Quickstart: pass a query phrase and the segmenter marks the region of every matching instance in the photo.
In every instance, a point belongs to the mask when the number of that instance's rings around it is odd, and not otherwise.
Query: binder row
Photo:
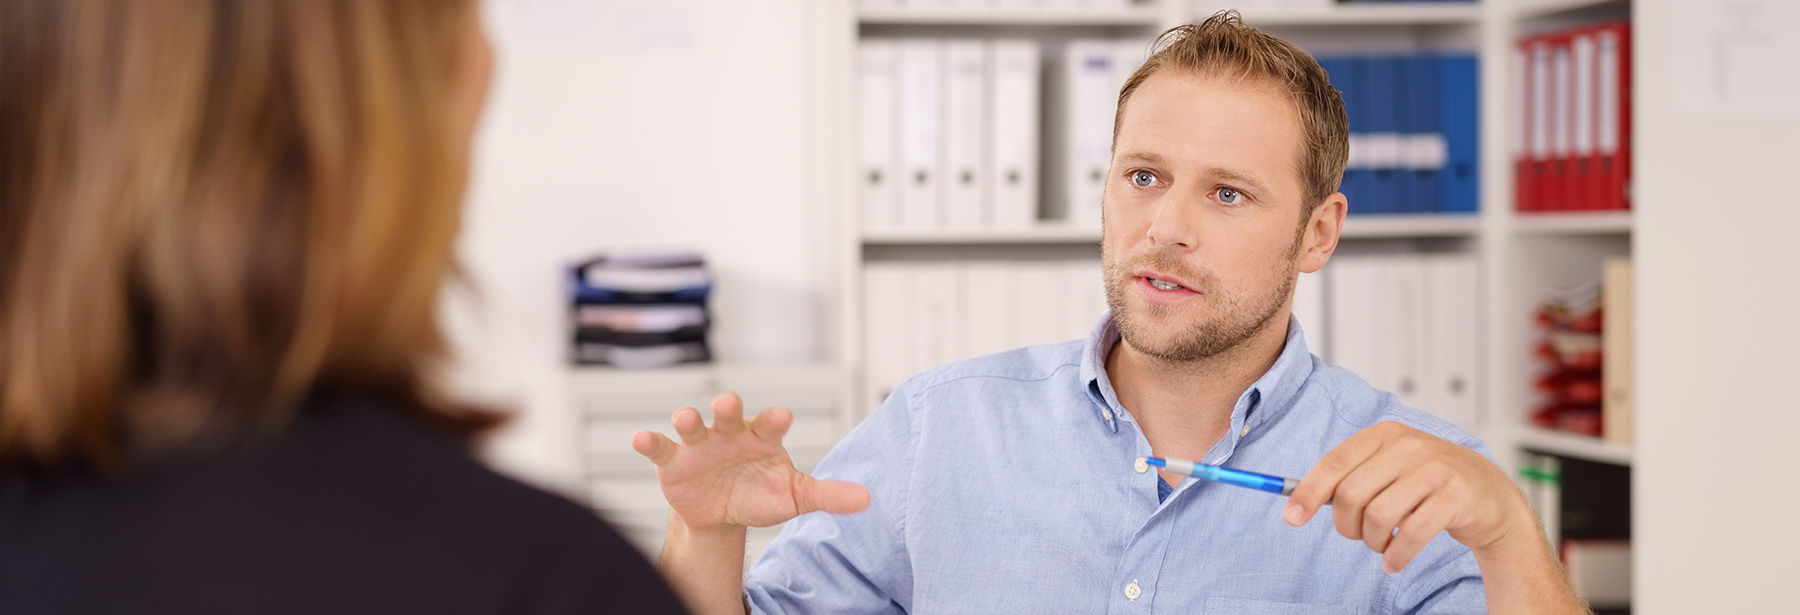
[[[1402,404],[1434,414],[1466,428],[1476,424],[1478,384],[1477,371],[1477,336],[1478,266],[1471,254],[1379,254],[1335,256],[1327,267],[1323,302],[1307,301],[1297,292],[1294,304],[1297,317],[1306,322],[1301,306],[1323,304],[1329,329],[1324,335],[1312,334],[1313,340],[1328,340],[1322,356],[1364,378],[1376,388],[1396,394]]]
[[[1082,260],[1002,261],[873,261],[864,265],[865,390],[871,397],[866,408],[873,411],[902,380],[933,367],[958,360],[1006,351],[1024,346],[1083,339],[1107,310],[1099,259]]]
[[[866,228],[1017,228],[1034,224],[1037,217],[1038,174],[1039,52],[1034,40],[932,39],[865,39],[859,43],[861,198]]]
[[[1317,58],[1344,99],[1351,134],[1349,159],[1340,189],[1347,197],[1351,214],[1445,213],[1478,211],[1479,196],[1479,108],[1477,62],[1473,55],[1458,53],[1423,53],[1406,55],[1356,56],[1325,56]]]
[[[1040,217],[1041,114],[1044,89],[1042,51],[1036,41],[1023,39],[864,39],[859,46],[861,201],[866,229],[1023,228],[1035,225]],[[1052,130],[1060,139],[1052,172],[1058,174],[1050,216],[1098,227],[1102,191],[1109,168],[1113,118],[1119,89],[1147,55],[1147,41],[1069,40],[1057,64],[1059,112]]]
[[[1515,102],[1513,146],[1515,169],[1516,209],[1520,211],[1630,210],[1630,135],[1631,113],[1630,23],[1617,21],[1538,35],[1517,42],[1512,78],[1519,97]]]
[[[686,250],[633,250],[614,252],[568,267],[567,280],[571,305],[572,336],[571,359],[578,364],[602,364],[625,368],[653,368],[682,363],[710,361],[711,354],[706,337],[710,324],[707,301],[713,283],[700,253]]]

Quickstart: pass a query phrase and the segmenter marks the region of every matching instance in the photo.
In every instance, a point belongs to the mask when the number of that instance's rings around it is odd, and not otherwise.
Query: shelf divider
[[[1629,466],[1632,462],[1633,453],[1632,449],[1609,444],[1597,437],[1557,431],[1528,425],[1520,427],[1518,444],[1521,448],[1547,453],[1588,460]]]
[[[1580,235],[1629,234],[1633,226],[1633,217],[1631,211],[1606,211],[1602,212],[1537,212],[1516,214],[1515,227],[1520,234],[1535,235]]]

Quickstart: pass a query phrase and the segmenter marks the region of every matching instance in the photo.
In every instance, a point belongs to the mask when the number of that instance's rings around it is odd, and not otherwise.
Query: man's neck
[[[1173,361],[1144,354],[1122,340],[1107,354],[1106,371],[1120,403],[1133,416],[1157,455],[1199,460],[1227,433],[1237,399],[1272,367],[1285,345],[1288,319],[1281,318],[1234,348],[1199,361]]]

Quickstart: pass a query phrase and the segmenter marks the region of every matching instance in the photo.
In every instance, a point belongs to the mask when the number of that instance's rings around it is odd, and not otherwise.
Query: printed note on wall
[[[1672,37],[1672,85],[1678,113],[1700,117],[1751,117],[1800,118],[1800,64],[1793,61],[1800,56],[1800,0],[1679,0],[1673,4]]]

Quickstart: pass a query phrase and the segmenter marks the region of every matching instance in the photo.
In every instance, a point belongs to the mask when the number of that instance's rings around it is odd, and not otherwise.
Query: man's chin
[[[1115,321],[1125,343],[1138,353],[1166,361],[1177,362],[1189,362],[1204,361],[1227,353],[1251,340],[1261,329],[1249,323],[1222,322],[1216,318],[1180,318],[1172,314],[1148,314],[1143,310],[1136,310]]]
[[[1205,322],[1195,322],[1191,319],[1178,319],[1169,314],[1149,314],[1139,311],[1120,320],[1118,324],[1122,339],[1139,353],[1157,357],[1179,357],[1191,354],[1193,346],[1205,344],[1196,344],[1209,328]]]

